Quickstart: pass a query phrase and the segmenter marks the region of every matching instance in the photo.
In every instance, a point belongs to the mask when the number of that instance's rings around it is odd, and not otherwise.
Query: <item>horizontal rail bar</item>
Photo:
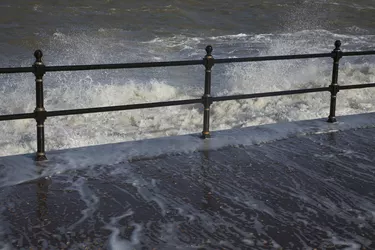
[[[35,114],[33,113],[23,113],[21,114],[16,114],[4,115],[0,115],[0,121],[15,120],[24,119],[28,119],[35,118]]]
[[[202,60],[187,60],[185,61],[177,61],[155,62],[126,63],[118,64],[103,64],[81,65],[50,66],[45,66],[45,72],[68,71],[98,70],[103,69],[118,69],[141,68],[162,67],[177,66],[200,65],[202,64]],[[267,61],[280,60],[303,59],[322,58],[326,57],[330,57],[333,55],[330,53],[317,53],[315,54],[302,54],[292,55],[270,56],[253,57],[237,58],[232,58],[216,59],[214,64],[233,63],[244,62]],[[8,68],[0,68],[0,74],[11,73],[26,73],[35,71],[33,67],[10,67]],[[375,51],[360,51],[358,52],[342,52],[342,56],[375,55]]]
[[[330,57],[333,55],[330,53],[320,53],[316,54],[304,54],[292,55],[272,56],[253,57],[239,58],[231,58],[219,59],[215,59],[215,64],[229,63],[248,62],[263,61],[284,60],[298,59],[321,58],[326,57]]]
[[[353,56],[368,55],[375,55],[375,51],[359,51],[357,52],[342,52],[342,56]]]
[[[105,64],[83,65],[79,65],[57,66],[46,66],[45,68],[46,72],[67,71],[81,71],[88,70],[111,69],[119,69],[140,68],[163,67],[177,66],[200,65],[203,63],[203,60],[190,60],[188,61],[175,61],[157,62],[135,63],[112,64]]]
[[[92,108],[76,109],[68,110],[48,111],[47,113],[47,117],[48,117],[71,115],[102,112],[119,111],[137,109],[151,108],[169,106],[184,105],[189,104],[202,103],[202,99],[201,98],[199,99],[193,99],[173,101],[160,102],[150,103],[134,104],[128,105],[112,106]]]
[[[375,83],[366,83],[368,84],[363,84],[347,85],[340,85],[339,88],[341,90],[356,89],[367,88],[371,87],[375,87]]]
[[[34,71],[34,68],[32,67],[11,67],[7,68],[0,68],[0,74],[17,73],[29,73]]]
[[[160,107],[171,106],[184,105],[189,104],[202,103],[202,99],[190,99],[184,100],[162,102],[148,103],[136,104],[128,105],[112,106],[93,108],[66,110],[50,111],[46,112],[47,117],[81,114],[90,113],[106,112],[139,109]],[[273,92],[257,93],[240,95],[236,95],[216,97],[212,97],[212,101],[225,101],[243,99],[248,99],[264,97],[279,96],[298,94],[307,93],[311,93],[318,92],[329,91],[329,87],[320,87],[322,88],[317,88],[294,90],[279,91]],[[26,119],[30,119],[35,118],[35,113],[24,113],[20,114],[0,115],[0,121],[13,120]],[[339,90],[355,89],[375,87],[375,83],[367,83],[369,84],[345,85],[341,85]]]
[[[232,100],[245,99],[249,99],[263,97],[279,96],[306,93],[329,91],[329,87],[323,87],[319,88],[304,89],[296,90],[292,90],[280,91],[272,92],[256,93],[252,94],[234,95],[229,96],[213,97],[212,98],[213,101],[225,101]]]

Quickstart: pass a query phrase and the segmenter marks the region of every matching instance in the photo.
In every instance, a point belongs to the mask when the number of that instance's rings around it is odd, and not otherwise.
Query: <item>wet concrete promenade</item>
[[[32,163],[31,155],[0,157],[1,172],[0,205],[0,247],[6,249],[234,249],[375,249],[375,114],[342,117],[338,124],[326,124],[323,119],[276,125],[270,125],[213,133],[213,138],[203,142],[194,135],[75,149],[49,153],[49,161],[38,166]]]

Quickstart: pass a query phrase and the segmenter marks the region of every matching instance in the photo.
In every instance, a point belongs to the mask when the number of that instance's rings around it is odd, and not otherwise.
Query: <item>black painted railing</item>
[[[210,137],[210,107],[213,102],[264,97],[278,96],[329,91],[331,94],[328,122],[336,122],[335,111],[336,113],[336,98],[339,90],[357,89],[362,88],[375,87],[375,83],[367,83],[363,84],[339,86],[338,83],[339,61],[344,56],[375,55],[375,51],[343,52],[340,49],[341,43],[338,39],[335,43],[335,49],[330,53],[304,54],[293,55],[271,56],[236,58],[215,59],[212,55],[212,46],[206,46],[206,54],[202,60],[173,61],[161,62],[134,63],[114,64],[79,65],[59,66],[45,66],[42,61],[42,51],[36,50],[34,54],[36,60],[32,67],[24,67],[0,68],[0,74],[21,73],[29,72],[35,74],[36,90],[36,107],[33,113],[28,113],[4,115],[0,115],[0,121],[23,119],[35,119],[37,124],[37,146],[36,161],[46,160],[44,130],[44,123],[47,117],[61,116],[102,112],[117,111],[181,105],[200,103],[204,105],[202,138],[206,138]],[[205,68],[205,82],[203,98],[160,102],[125,105],[65,110],[48,111],[44,108],[43,85],[43,77],[46,72],[92,70],[115,69],[144,68],[198,65],[203,64]],[[247,94],[211,97],[211,70],[214,64],[220,64],[248,62],[284,60],[299,59],[326,58],[328,57],[333,58],[332,81],[328,87],[313,88],[259,93]]]

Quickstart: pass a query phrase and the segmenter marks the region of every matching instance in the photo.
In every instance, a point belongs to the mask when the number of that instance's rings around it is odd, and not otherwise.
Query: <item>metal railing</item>
[[[375,55],[375,51],[346,52],[342,52],[340,48],[341,43],[338,39],[334,44],[336,48],[330,53],[304,54],[291,55],[252,57],[216,59],[212,56],[213,49],[210,45],[206,47],[206,54],[202,60],[170,61],[160,62],[110,64],[79,65],[57,66],[45,66],[41,59],[43,55],[41,50],[36,50],[34,54],[36,60],[32,67],[22,67],[0,68],[0,74],[21,73],[29,72],[35,74],[36,92],[36,107],[33,113],[28,113],[4,115],[0,115],[0,121],[23,119],[35,119],[37,124],[37,144],[36,161],[46,160],[45,147],[44,124],[47,117],[61,116],[92,113],[150,108],[200,103],[204,105],[202,138],[206,138],[210,137],[210,108],[213,102],[264,97],[278,96],[328,91],[331,93],[329,114],[327,122],[336,122],[335,111],[336,113],[336,98],[339,90],[357,89],[362,88],[375,87],[375,83],[339,86],[338,81],[339,63],[340,59],[345,56]],[[46,72],[94,70],[163,67],[198,65],[202,64],[205,66],[205,78],[204,93],[202,98],[182,100],[159,102],[124,105],[77,109],[51,111],[47,111],[44,107],[43,84],[43,77]],[[211,70],[214,64],[222,64],[246,62],[271,61],[280,60],[323,58],[333,58],[332,81],[328,87],[313,88],[259,93],[222,96],[211,96]]]

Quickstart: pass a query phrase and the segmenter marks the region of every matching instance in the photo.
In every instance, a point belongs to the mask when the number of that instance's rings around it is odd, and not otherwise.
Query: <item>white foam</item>
[[[69,230],[74,230],[75,227],[83,222],[88,218],[94,215],[95,211],[97,211],[100,199],[97,195],[94,194],[86,184],[86,180],[82,177],[80,178],[74,182],[70,189],[73,190],[77,190],[80,196],[82,201],[84,201],[86,208],[81,211],[82,215],[82,217],[76,222],[72,225],[69,226]]]
[[[120,228],[118,224],[119,224],[120,220],[121,220],[132,215],[133,211],[130,210],[128,211],[122,215],[117,217],[112,217],[110,223],[109,223],[104,227],[106,228],[112,231],[112,232],[109,238],[109,245],[110,249],[115,250],[128,250],[132,249],[139,244],[140,240],[139,241],[140,233],[142,230],[142,226],[139,224],[135,223],[131,223],[131,226],[134,226],[134,229],[129,240],[122,239],[120,236]]]
[[[335,237],[332,238],[332,243],[336,245],[342,246],[346,247],[341,249],[350,250],[357,250],[361,249],[361,245],[355,242],[346,240],[341,240]]]
[[[64,109],[92,107],[197,98],[203,94],[203,66],[198,69],[172,68],[173,75],[168,75],[169,70],[139,71],[104,71],[49,73],[45,75],[45,106],[48,111]],[[46,150],[54,150],[167,136],[195,133],[202,131],[203,108],[201,104],[193,105],[93,114],[48,118],[46,122]],[[331,83],[332,59],[323,60],[306,60],[248,63],[213,66],[212,90],[214,96],[327,86]],[[322,93],[220,102],[212,104],[211,121],[211,131],[290,121],[327,117],[329,109],[329,93]],[[322,30],[303,30],[294,33],[274,34],[247,34],[243,33],[219,36],[235,43],[235,48],[220,47],[224,55],[226,51],[233,51],[232,57],[245,56],[242,52],[252,50],[251,46],[263,46],[257,54],[264,55],[331,51],[333,44],[327,44],[326,40],[341,38],[360,47],[373,43],[374,36],[354,36],[342,35]],[[125,57],[126,49],[130,41],[115,41],[99,37],[93,39],[87,34],[72,35],[56,32],[52,37],[45,58],[47,64],[93,63],[137,60],[144,55],[140,49]],[[0,90],[4,97],[0,101],[0,114],[33,112],[35,103],[33,77],[30,73],[20,75],[0,76],[4,83]],[[1,122],[2,127],[0,147],[0,156],[36,152],[35,133],[35,120],[19,120],[16,121]],[[147,45],[149,56],[155,60],[162,60],[167,55],[174,59],[185,48],[188,57],[202,58],[206,41],[204,38],[176,35],[171,37],[153,39]],[[337,102],[337,115],[355,114],[375,111],[374,89],[370,89],[339,91]],[[358,64],[349,58],[343,58],[340,65],[339,84],[360,84],[375,81],[375,67],[371,60],[363,61]],[[319,34],[321,36],[309,51],[305,50],[308,39]],[[177,51],[176,54],[164,54],[165,50]],[[119,55],[106,53],[111,49]],[[214,53],[220,53],[218,48]]]
[[[30,155],[9,156],[0,158],[0,164],[6,167],[0,168],[1,186],[8,186],[36,179],[42,176],[50,176],[74,169],[95,168],[95,166],[111,166],[114,164],[122,163],[124,167],[113,169],[111,174],[122,174],[129,175],[129,166],[125,162],[141,159],[145,159],[165,154],[188,153],[196,151],[214,150],[227,146],[250,145],[269,142],[276,140],[309,134],[322,133],[334,130],[340,131],[350,129],[363,127],[374,126],[375,122],[375,113],[338,117],[339,122],[333,124],[326,122],[326,119],[321,119],[265,125],[212,132],[212,138],[203,140],[196,134],[166,137],[114,144],[110,144],[58,151],[47,152],[49,161],[40,163],[40,169],[35,169],[35,163]],[[166,210],[162,199],[151,194],[145,182],[135,185],[139,192],[143,194],[145,200],[156,202],[164,214]],[[100,176],[106,168],[93,170],[93,176]],[[133,178],[129,178],[134,181],[143,181],[136,176]],[[83,186],[78,184],[77,188]]]
[[[249,36],[248,34],[240,33],[238,34],[231,35],[215,36],[209,38],[213,40],[220,39],[226,39],[241,38],[247,37]]]

